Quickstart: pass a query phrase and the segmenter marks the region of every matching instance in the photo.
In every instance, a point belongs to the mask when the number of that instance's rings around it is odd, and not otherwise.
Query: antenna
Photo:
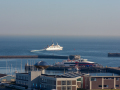
[[[22,58],[21,60],[21,73],[22,71]]]
[[[54,44],[52,38],[51,41],[52,39],[52,44]]]
[[[9,70],[9,75],[10,73],[10,66],[8,66]],[[8,61],[8,63],[9,63],[9,62]]]
[[[29,64],[28,63],[28,59],[27,62],[27,66],[26,64],[27,70],[27,74],[28,72]]]
[[[33,66],[34,68],[35,71],[35,66]],[[34,59],[34,63],[35,65],[35,61]]]
[[[6,61],[6,76],[7,74],[7,59]]]
[[[12,63],[11,65],[11,76],[12,74]]]

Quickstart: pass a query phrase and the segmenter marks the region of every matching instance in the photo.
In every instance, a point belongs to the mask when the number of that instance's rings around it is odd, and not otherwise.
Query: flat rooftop
[[[42,74],[42,76],[50,77],[55,78],[75,78],[81,76],[82,75],[84,75],[76,72],[68,72],[70,73],[66,73],[61,75],[54,75]]]
[[[21,74],[29,74],[27,73],[18,73]]]

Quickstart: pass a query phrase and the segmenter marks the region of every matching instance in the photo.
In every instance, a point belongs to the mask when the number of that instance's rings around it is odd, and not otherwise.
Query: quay
[[[79,59],[80,57],[80,55],[72,55],[66,56],[52,55],[26,55],[24,56],[0,56],[0,59],[7,59],[20,58],[38,58],[51,59],[68,59],[69,58],[71,60],[75,59]]]
[[[79,66],[80,71],[89,71],[87,72],[92,71],[97,72],[102,71],[106,71],[106,68],[104,67],[85,67],[81,66],[80,68]],[[74,69],[76,67],[72,66],[50,66],[45,70],[68,70],[70,68]],[[30,71],[37,70],[37,68],[33,65],[25,65],[25,71]]]
[[[106,71],[108,72],[115,73],[120,75],[120,67],[106,67]]]
[[[79,66],[80,70],[78,71],[92,72],[103,72],[101,71],[106,72],[115,73],[120,75],[120,68],[118,67],[85,67],[81,66],[80,68]],[[70,68],[74,69],[76,67],[72,66],[50,66],[45,70],[68,70]],[[25,65],[25,71],[30,71],[37,70],[37,68],[33,65]]]
[[[108,53],[108,57],[120,57],[120,53]]]

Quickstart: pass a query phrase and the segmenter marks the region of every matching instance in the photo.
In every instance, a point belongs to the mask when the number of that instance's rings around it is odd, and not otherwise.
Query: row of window
[[[54,80],[47,79],[41,78],[40,77],[40,82],[50,84],[56,85],[56,81]]]
[[[28,85],[27,82],[20,81],[16,81],[16,84]]]
[[[106,77],[103,79],[115,79],[112,77]],[[91,78],[91,81],[96,81],[96,78]],[[119,81],[119,78],[116,78],[116,81]]]
[[[103,87],[108,87],[108,85],[103,85]],[[102,87],[102,85],[98,85],[98,87]],[[116,85],[116,87],[119,87],[119,85]]]
[[[51,80],[47,79],[45,79],[42,78],[41,77],[40,82],[44,83],[56,85],[56,81]],[[71,85],[72,83],[72,81],[68,80],[70,81],[61,81],[61,85]],[[81,79],[78,79],[79,82]],[[54,83],[55,84],[53,84],[53,83]]]
[[[62,81],[61,84],[64,85],[71,85],[71,81]]]
[[[62,90],[71,90],[71,86],[67,86],[66,88],[66,86],[62,86]]]
[[[17,74],[16,79],[27,80],[28,80],[28,77],[20,76],[18,76]]]
[[[32,88],[36,88],[45,89],[56,89],[56,86],[54,86],[43,84],[37,85],[37,82],[36,84],[34,83],[33,82]]]

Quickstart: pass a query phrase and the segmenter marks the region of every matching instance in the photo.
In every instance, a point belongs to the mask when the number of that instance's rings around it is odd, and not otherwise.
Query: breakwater
[[[120,57],[120,53],[108,53],[108,57]]]
[[[106,71],[111,73],[115,73],[120,75],[120,67],[106,67]]]
[[[65,56],[51,55],[27,55],[23,56],[0,56],[0,59],[6,59],[19,58],[38,58],[51,59],[68,59],[69,58],[71,60],[76,59],[80,59],[80,55],[73,55]]]

